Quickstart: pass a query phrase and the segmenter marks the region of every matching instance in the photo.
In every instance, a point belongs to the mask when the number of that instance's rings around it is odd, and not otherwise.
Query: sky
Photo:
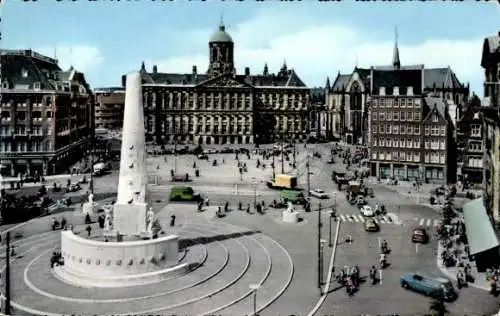
[[[322,2],[310,0],[288,2],[274,1],[190,1],[186,0],[168,1],[139,0],[118,2],[109,0],[87,1],[64,1],[46,0],[35,2],[15,0],[7,0],[2,7],[1,36],[0,48],[10,49],[29,48],[52,57],[56,55],[61,67],[65,69],[72,65],[76,69],[83,72],[92,87],[121,86],[121,75],[139,69],[143,60],[149,72],[157,64],[159,72],[190,73],[193,65],[197,65],[199,72],[206,71],[208,64],[208,39],[217,29],[222,16],[228,32],[235,42],[235,62],[238,73],[243,73],[246,66],[251,68],[251,73],[261,73],[267,61],[270,72],[277,72],[285,60],[289,68],[293,68],[308,86],[324,86],[327,76],[333,82],[338,73],[350,73],[356,65],[363,67],[391,64],[397,26],[401,64],[406,65],[424,64],[428,67],[451,67],[463,83],[470,82],[471,90],[482,97],[483,70],[480,65],[482,46],[485,37],[496,35],[500,30],[500,5],[496,2],[454,2],[450,1],[406,2]]]

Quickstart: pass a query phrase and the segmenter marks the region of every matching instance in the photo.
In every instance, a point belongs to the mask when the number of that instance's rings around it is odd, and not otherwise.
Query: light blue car
[[[445,278],[439,277],[432,277],[417,273],[405,273],[400,279],[401,286],[405,289],[420,293],[425,295],[431,297],[438,299],[442,299],[446,301],[452,301],[457,298],[457,294],[453,286],[451,281]]]

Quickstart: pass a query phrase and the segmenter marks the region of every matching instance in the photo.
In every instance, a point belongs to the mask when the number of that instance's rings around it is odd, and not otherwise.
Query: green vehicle
[[[303,204],[305,201],[305,199],[302,191],[294,190],[283,190],[280,192],[280,196],[284,201],[285,203],[289,201],[295,204]]]
[[[171,189],[169,196],[169,200],[172,201],[199,201],[200,199],[200,194],[198,194],[194,193],[194,191],[191,187],[183,186],[176,186]]]

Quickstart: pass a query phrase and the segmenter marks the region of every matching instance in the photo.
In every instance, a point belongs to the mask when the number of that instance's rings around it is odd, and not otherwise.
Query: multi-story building
[[[285,62],[277,74],[270,73],[266,64],[261,75],[250,75],[250,68],[245,68],[245,74],[237,75],[234,65],[234,41],[225,30],[225,26],[221,24],[218,31],[213,34],[209,41],[209,66],[206,74],[200,74],[194,65],[191,73],[183,74],[159,73],[157,67],[153,66],[152,72],[147,72],[143,63],[141,69],[143,76],[143,89],[147,135],[147,140],[158,144],[177,142],[204,144],[234,144],[271,142],[280,139],[284,140],[305,139],[308,135],[310,91],[292,68],[289,70]]]
[[[452,181],[455,176],[454,165],[454,126],[445,103],[441,98],[426,96],[424,91],[425,83],[424,66],[419,69],[404,69],[382,70],[371,69],[369,88],[372,92],[369,102],[369,110],[367,139],[369,148],[372,175],[382,178],[394,177],[402,179],[419,179],[440,182]]]
[[[489,118],[494,120],[497,115],[495,108],[481,106],[481,100],[474,94],[457,124],[457,133],[456,133],[458,157],[457,156],[458,174],[458,180],[462,182],[465,188],[473,188],[478,186],[482,186],[483,182],[485,137],[487,135],[486,130],[485,119]]]
[[[481,64],[485,72],[484,91],[484,95],[488,100],[491,107],[500,108],[500,30],[497,35],[485,38],[483,45]]]
[[[481,64],[485,71],[484,94],[486,102],[492,110],[490,110],[489,116],[485,118],[483,127],[485,143],[484,156],[483,191],[484,203],[490,215],[497,225],[500,224],[500,124],[500,119],[497,114],[500,108],[500,31],[497,36],[491,36],[484,39]]]
[[[370,79],[371,69],[361,68],[356,66],[351,74],[338,74],[334,82],[327,93],[326,100],[326,107],[334,119],[330,120],[327,129],[333,132],[329,134],[340,133],[343,139],[349,143],[367,143],[366,134],[368,123],[368,108],[367,103],[370,98],[372,92],[370,88]],[[462,105],[468,100],[469,90],[469,84],[465,85],[460,82],[450,67],[445,68],[424,68],[423,71],[424,80],[423,93],[438,96],[444,100],[450,100],[456,105],[459,113]],[[392,65],[388,66],[378,66],[372,67],[376,70],[420,70],[422,65],[406,66],[402,66],[400,61],[398,45],[396,40],[394,48]],[[338,118],[342,122],[337,123]]]
[[[103,128],[111,130],[121,130],[123,124],[123,120],[125,97],[125,89],[121,87],[110,87],[108,88],[98,88],[94,90],[95,102],[94,113],[95,111],[95,128]]]
[[[496,111],[490,111],[489,116],[484,118],[481,132],[483,133],[484,145],[483,155],[484,159],[483,162],[484,166],[483,171],[483,200],[490,217],[497,225],[500,224],[500,118]]]
[[[68,71],[62,71],[57,60],[47,57],[30,50],[1,50],[0,56],[1,66],[1,85],[0,160],[3,174],[13,176],[20,175],[45,175],[66,171],[69,166],[83,157],[88,149],[92,122],[92,92],[82,73],[75,70],[71,67]]]
[[[310,116],[310,136],[316,139],[322,139],[326,138],[326,126],[327,114],[325,106],[325,89],[320,87],[316,87],[311,89],[311,94],[310,101],[311,99]]]

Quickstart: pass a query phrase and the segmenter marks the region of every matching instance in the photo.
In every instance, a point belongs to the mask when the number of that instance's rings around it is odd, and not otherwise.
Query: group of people
[[[346,265],[336,276],[337,281],[343,285],[346,289],[348,295],[352,296],[359,287],[360,281],[360,270],[357,265],[352,267]],[[379,269],[374,265],[370,268],[369,273],[369,277],[373,285],[379,281],[377,274],[380,273],[380,269],[386,268],[388,263],[387,260],[387,255],[390,251],[387,241],[383,240],[380,246],[380,265]]]

